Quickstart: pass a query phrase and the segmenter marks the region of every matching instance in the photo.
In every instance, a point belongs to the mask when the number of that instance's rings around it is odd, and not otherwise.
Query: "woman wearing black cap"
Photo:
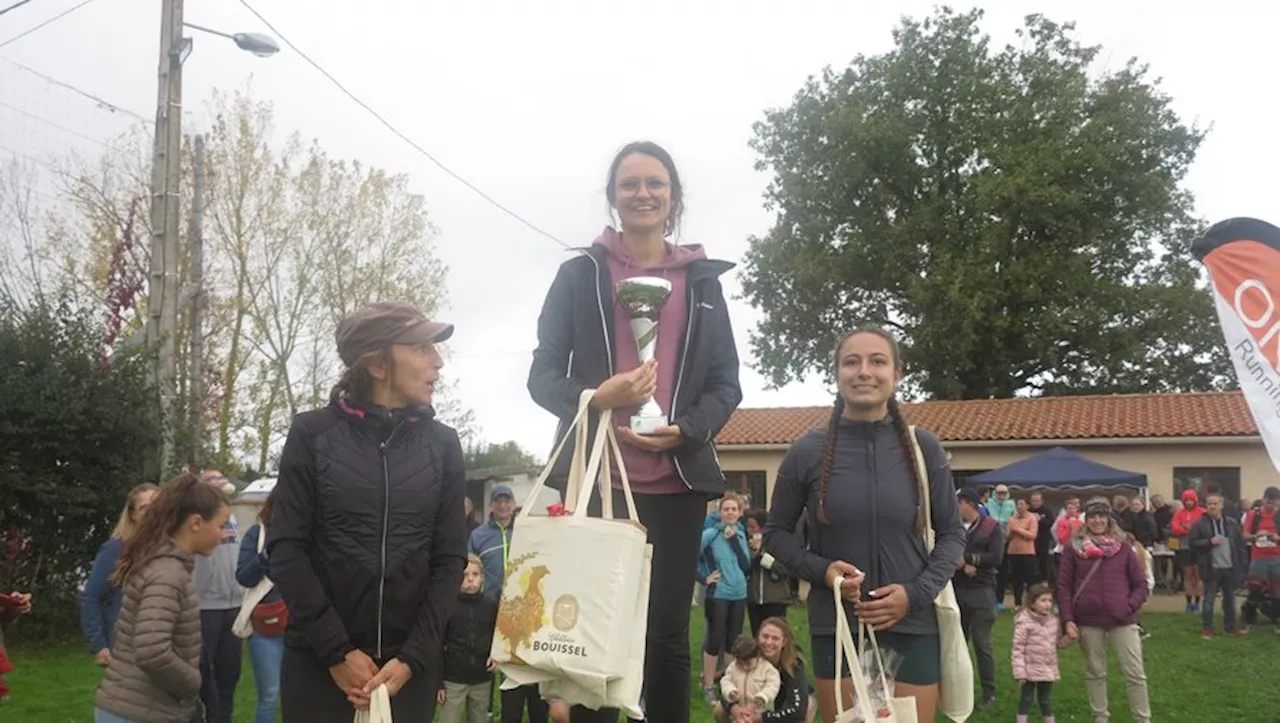
[[[396,719],[431,720],[438,681],[427,679],[442,655],[442,633],[455,602],[466,560],[468,533],[463,513],[465,485],[462,451],[457,432],[433,419],[432,398],[443,362],[435,345],[452,335],[453,326],[429,321],[419,310],[404,304],[384,302],[364,307],[343,320],[337,331],[337,349],[346,369],[327,407],[296,416],[282,454],[267,548],[272,577],[289,610],[281,678],[281,702],[285,720],[349,723],[354,709],[367,707],[373,690],[385,683]]]

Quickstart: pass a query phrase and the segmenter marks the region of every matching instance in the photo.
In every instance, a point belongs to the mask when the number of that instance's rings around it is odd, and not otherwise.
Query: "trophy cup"
[[[643,364],[655,358],[659,316],[672,291],[672,284],[666,279],[654,277],[636,277],[616,282],[615,295],[618,302],[630,317],[630,325],[637,344],[639,361]],[[631,419],[631,430],[640,435],[653,434],[659,428],[668,424],[668,419],[651,395]]]

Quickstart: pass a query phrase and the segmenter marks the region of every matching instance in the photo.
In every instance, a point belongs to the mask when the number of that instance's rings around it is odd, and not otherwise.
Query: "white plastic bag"
[[[563,439],[530,492],[515,528],[507,565],[491,656],[507,679],[504,688],[537,683],[575,686],[563,696],[566,702],[615,700],[621,693],[618,681],[633,678],[633,639],[647,627],[647,594],[640,595],[650,564],[645,529],[640,525],[626,470],[619,468],[629,515],[622,519],[612,519],[612,494],[608,453],[619,454],[608,413],[601,414],[585,472],[580,470],[592,389],[582,394],[579,411],[565,437],[578,435],[565,506],[572,504],[571,516],[534,516],[532,510],[563,447]],[[587,517],[588,501],[598,487],[603,497],[602,518]]]

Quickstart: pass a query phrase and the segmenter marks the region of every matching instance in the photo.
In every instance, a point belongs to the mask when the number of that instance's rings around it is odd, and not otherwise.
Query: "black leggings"
[[[1028,591],[1031,586],[1039,582],[1038,563],[1037,558],[1033,555],[1010,555],[1008,558],[1009,562],[1015,606],[1022,607],[1024,591]]]
[[[548,723],[549,704],[541,698],[537,683],[501,691],[501,723],[523,723],[526,704],[528,709],[528,720],[532,723]]]
[[[689,635],[692,596],[696,575],[703,521],[706,514],[706,498],[700,494],[687,493],[666,495],[635,495],[638,514],[648,533],[648,540],[653,546],[650,600],[646,646],[644,691],[643,699],[647,720],[665,723],[688,723],[690,718],[691,670]],[[616,723],[620,714],[616,709],[590,710],[576,705],[571,712],[572,723]],[[620,492],[614,491],[614,510],[625,510],[625,500]],[[598,494],[590,504],[591,514],[598,514],[600,503]]]
[[[735,641],[741,635],[747,605],[745,600],[728,601],[708,598],[706,602],[708,622],[704,647],[704,654],[716,656],[730,652]]]
[[[747,607],[748,618],[749,618],[752,637],[758,636],[760,628],[764,620],[775,617],[786,619],[788,603],[753,604],[749,603]]]
[[[1052,701],[1053,682],[1024,682],[1021,688],[1021,695],[1018,710],[1018,715],[1026,715],[1030,713],[1033,698],[1038,698],[1041,715],[1046,717],[1053,716]]]

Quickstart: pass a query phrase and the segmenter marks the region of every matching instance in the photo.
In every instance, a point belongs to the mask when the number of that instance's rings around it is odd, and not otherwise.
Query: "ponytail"
[[[212,485],[203,483],[192,473],[184,472],[162,486],[132,536],[126,541],[112,578],[112,583],[118,587],[123,585],[129,575],[144,564],[175,535],[192,514],[198,514],[203,520],[212,520],[229,502],[227,495]]]
[[[389,380],[394,371],[394,359],[389,349],[382,349],[364,354],[348,367],[331,390],[329,400],[330,404],[338,404],[339,400],[345,397],[369,402],[375,381],[369,369],[373,364],[380,362],[385,365]]]

